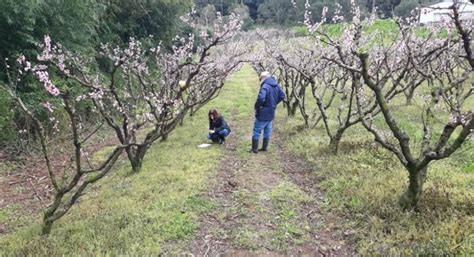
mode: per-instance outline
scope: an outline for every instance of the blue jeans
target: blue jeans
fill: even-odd
[[[226,137],[230,134],[229,130],[225,129],[222,130],[208,135],[208,139],[212,140],[213,141],[217,140],[218,139],[220,138],[218,137]]]
[[[272,132],[272,121],[260,121],[256,119],[255,120],[254,124],[252,140],[259,140],[262,129],[263,129],[264,133],[263,138],[269,140]]]

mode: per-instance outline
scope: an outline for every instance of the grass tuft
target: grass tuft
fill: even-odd
[[[111,175],[89,189],[77,205],[62,219],[55,224],[49,237],[39,237],[41,214],[28,217],[27,221],[23,220],[16,231],[0,236],[0,255],[11,256],[24,255],[47,256],[122,255],[141,255],[180,254],[187,240],[192,239],[198,226],[199,217],[215,208],[214,204],[200,195],[207,190],[209,180],[213,177],[223,156],[222,146],[214,145],[208,149],[198,149],[197,145],[207,141],[206,137],[208,128],[207,109],[203,108],[194,116],[186,119],[184,126],[180,127],[164,142],[153,144],[144,160],[142,172],[130,176],[130,168],[126,160],[122,160]],[[218,108],[229,119],[232,113],[237,116],[248,116],[248,110],[241,108],[248,106],[249,94],[240,95],[243,91],[237,87],[253,74],[252,68],[246,67],[229,79],[220,97],[209,104],[209,108]],[[0,222],[6,221],[13,224],[10,220],[13,209],[0,210]],[[104,148],[94,157],[101,159],[110,149]]]
[[[325,211],[339,214],[344,230],[356,232],[353,240],[357,247],[357,251],[362,255],[422,255],[426,256],[455,255],[470,256],[474,255],[474,175],[472,171],[474,156],[471,143],[466,144],[460,152],[451,158],[435,162],[430,166],[418,212],[403,212],[397,201],[408,185],[408,173],[393,155],[374,143],[363,129],[357,126],[350,129],[341,142],[339,155],[330,154],[327,147],[328,142],[322,128],[293,133],[303,120],[297,118],[288,120],[282,132],[287,135],[286,144],[290,151],[306,159],[314,171],[315,179],[322,180],[321,186],[326,193]],[[417,129],[410,124],[414,117],[406,115],[414,112],[403,112],[407,119],[402,122],[410,133],[414,133]],[[285,118],[280,117],[281,122],[285,122]]]

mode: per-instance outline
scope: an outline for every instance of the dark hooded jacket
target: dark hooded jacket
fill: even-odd
[[[228,124],[225,120],[223,116],[221,116],[216,119],[217,120],[209,120],[209,129],[211,130],[215,130],[216,133],[222,130],[227,129],[230,133],[231,131],[231,130]]]
[[[285,99],[285,94],[277,82],[273,77],[268,77],[270,78],[265,79],[261,84],[260,90],[255,104],[256,118],[259,121],[272,121],[275,116],[275,110],[277,106],[281,101]]]

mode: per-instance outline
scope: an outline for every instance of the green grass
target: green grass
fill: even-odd
[[[309,236],[308,231],[310,228],[308,224],[304,222],[304,218],[301,217],[302,213],[298,210],[300,206],[311,203],[312,199],[297,186],[289,181],[283,181],[270,192],[270,200],[279,212],[275,213],[274,222],[276,225],[276,229],[271,236],[272,240],[272,246],[276,249],[285,249],[290,245],[294,244],[298,245],[309,241]]]
[[[166,250],[161,247],[167,241],[178,241],[191,237],[197,226],[197,219],[200,214],[211,209],[212,205],[198,197],[199,192],[205,188],[207,179],[215,169],[221,152],[217,147],[207,150],[201,150],[195,147],[203,140],[206,130],[205,116],[199,115],[184,127],[177,130],[167,142],[155,145],[148,154],[141,173],[133,176],[127,176],[130,169],[126,164],[119,168],[114,175],[104,180],[100,185],[89,191],[71,211],[68,215],[55,224],[52,234],[47,238],[39,237],[39,216],[33,220],[34,224],[13,234],[0,238],[0,248],[6,253],[17,254],[54,255],[119,254],[143,255],[148,254],[159,254]],[[194,129],[203,126],[202,130]]]
[[[7,93],[4,90],[0,89],[0,113],[3,115],[0,115],[0,131],[2,131],[0,134],[0,142],[11,143],[15,142],[18,137],[16,131],[15,132],[12,125],[14,118],[14,113],[10,111],[11,104],[11,100]],[[1,172],[1,166],[0,169]]]
[[[192,239],[197,228],[199,216],[213,209],[215,204],[200,196],[207,188],[209,179],[214,175],[223,153],[222,147],[216,145],[208,149],[197,149],[197,145],[205,141],[208,127],[207,108],[203,108],[196,116],[187,119],[184,126],[177,129],[166,142],[156,143],[149,151],[145,159],[142,172],[135,175],[130,175],[130,168],[125,160],[121,161],[112,174],[87,191],[86,193],[65,217],[56,223],[49,237],[40,237],[40,214],[30,217],[24,228],[19,228],[14,232],[0,237],[0,255],[31,255],[48,256],[71,255],[75,256],[92,255],[157,255],[165,253],[179,254],[179,249],[183,249],[186,240]],[[239,86],[251,76],[255,76],[250,68],[246,66],[243,71],[230,78],[219,98],[211,102],[208,106],[218,108],[229,120],[231,113],[236,114],[236,120],[248,114],[247,106],[249,99],[244,96],[251,95]],[[2,222],[8,219],[6,210],[1,210],[0,217]],[[99,158],[109,150],[104,149],[95,158]]]
[[[398,29],[396,24],[394,20],[386,19],[380,19],[376,20],[369,26],[364,27],[364,32],[368,33],[381,32],[385,34],[394,34],[398,33]],[[346,23],[338,23],[336,24],[324,24],[322,28],[326,34],[330,36],[331,38],[338,37],[342,36]],[[288,29],[294,34],[295,37],[305,37],[310,35],[309,29],[305,26],[301,25],[299,26],[294,26]]]
[[[421,212],[405,212],[400,209],[397,201],[408,185],[408,173],[394,155],[375,143],[372,136],[360,125],[350,128],[344,135],[340,147],[340,153],[336,156],[329,154],[329,140],[321,123],[313,130],[300,130],[303,121],[301,117],[289,119],[280,114],[279,119],[283,124],[281,131],[286,137],[286,144],[290,151],[306,159],[312,166],[316,176],[323,179],[321,185],[327,196],[325,206],[327,211],[338,213],[343,219],[344,229],[357,231],[355,238],[357,249],[361,255],[461,255],[474,256],[474,142],[468,142],[452,156],[447,159],[431,163],[420,206]],[[398,96],[390,105],[394,115],[401,128],[410,136],[410,145],[414,154],[418,156],[423,135],[422,110],[423,101],[415,97],[413,105],[406,106],[404,96]],[[438,138],[443,128],[443,122],[449,121],[449,114],[442,110],[436,110],[436,118],[442,122],[433,122],[433,141]],[[335,100],[332,108],[328,110],[331,129],[336,127],[335,115],[339,100]],[[390,131],[380,114],[375,119],[375,125],[379,130]],[[315,104],[313,98],[308,94],[307,98],[308,110],[314,109]],[[463,111],[473,110],[474,103],[471,99],[466,102]],[[429,87],[423,86],[419,90],[429,91]]]
[[[230,78],[220,96],[174,132],[168,141],[154,145],[145,159],[142,172],[132,176],[126,161],[122,161],[110,176],[88,190],[77,206],[54,226],[52,233],[48,238],[39,236],[40,215],[15,219],[18,205],[0,210],[0,221],[19,227],[16,231],[0,237],[0,255],[74,255],[178,255],[194,237],[201,215],[217,210],[215,203],[202,196],[207,189],[224,154],[219,145],[204,150],[194,147],[204,141],[207,131],[207,109],[216,107],[229,119],[234,116],[231,126],[249,119],[257,87],[244,86],[256,74],[246,65],[241,71]],[[320,185],[327,195],[322,209],[340,216],[339,226],[344,230],[355,230],[354,242],[360,255],[474,255],[474,152],[471,145],[467,145],[451,158],[433,163],[430,167],[419,212],[403,212],[398,205],[398,199],[407,186],[407,173],[392,154],[373,143],[372,138],[361,126],[356,126],[347,131],[341,143],[339,156],[328,154],[328,140],[322,127],[302,131],[298,129],[303,122],[300,118],[286,119],[284,110],[280,109],[276,127],[285,138],[286,145],[290,151],[306,159],[313,169],[315,178],[322,179]],[[275,226],[274,230],[263,231],[251,226],[239,227],[229,235],[232,242],[239,247],[255,250],[264,244],[266,249],[281,251],[290,246],[308,242],[312,228],[301,219],[300,206],[316,203],[285,177],[276,186],[261,194],[242,189],[236,193],[235,200],[239,205],[215,216],[223,221],[228,213],[246,215],[259,214]],[[394,111],[400,123],[413,138],[419,141],[416,107],[400,105]],[[263,156],[246,153],[250,139],[238,143],[236,153],[240,159],[250,160],[249,165],[258,164]],[[234,135],[244,139],[249,131],[233,130]],[[227,235],[228,231],[215,228],[212,235]],[[264,205],[267,199],[276,212],[269,213]],[[276,159],[271,169],[280,170],[281,160]],[[104,149],[95,157],[99,158],[109,150]],[[279,158],[273,149],[268,154],[275,158]],[[318,224],[320,230],[330,224]],[[261,242],[270,237],[272,242]],[[378,117],[377,124],[382,125]]]
[[[312,199],[302,191],[299,187],[292,183],[288,181],[284,181],[275,187],[274,187],[270,194],[270,198],[272,202],[277,208],[281,210],[297,208],[299,205],[309,203]]]
[[[233,241],[235,242],[235,245],[241,248],[246,249],[253,250],[257,250],[260,248],[259,243],[264,235],[262,235],[262,233],[256,229],[251,227],[250,228],[246,227],[242,227],[237,229],[236,234],[234,237]]]
[[[0,223],[4,223],[8,221],[8,219],[10,216],[10,214],[9,214],[7,209],[6,208],[1,210],[0,211]]]
[[[392,154],[373,142],[373,137],[360,126],[351,127],[342,138],[339,156],[328,154],[328,140],[324,130],[321,126],[311,130],[294,133],[303,122],[301,118],[288,119],[280,115],[280,122],[286,123],[281,132],[286,135],[286,144],[290,151],[306,159],[313,168],[315,176],[323,179],[321,185],[326,193],[325,209],[340,216],[343,229],[356,231],[354,240],[358,251],[361,255],[437,255],[460,255],[469,256],[474,254],[474,171],[474,158],[473,143],[469,142],[460,150],[450,158],[432,163],[428,171],[428,177],[420,204],[420,212],[403,212],[398,204],[398,199],[407,187],[408,173]],[[419,110],[414,106],[405,106],[402,98],[395,100],[394,114],[402,127],[412,137],[412,146],[419,145],[421,139]],[[377,127],[384,128],[381,115],[376,120]],[[437,117],[441,119],[447,118],[446,114],[438,112]],[[437,124],[434,129],[442,129],[441,125]]]

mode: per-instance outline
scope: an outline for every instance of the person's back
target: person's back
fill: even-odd
[[[272,130],[272,122],[275,116],[276,105],[285,99],[285,94],[275,79],[271,75],[269,72],[263,72],[260,76],[261,81],[259,93],[257,99],[255,103],[255,119],[253,131],[251,152],[256,153],[258,152],[258,143],[260,136],[261,131],[264,131],[263,145],[260,151],[266,151],[268,146],[269,141]]]
[[[284,99],[284,94],[277,82],[273,77],[268,77],[262,82],[260,91],[255,105],[256,113],[256,118],[260,121],[270,121],[274,119],[275,114],[275,110],[278,103]]]

